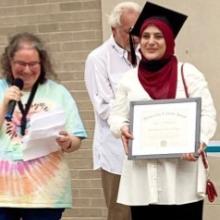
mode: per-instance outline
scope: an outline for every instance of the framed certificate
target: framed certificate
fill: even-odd
[[[130,130],[133,135],[134,139],[129,142],[129,146],[128,159],[141,159],[172,158],[178,158],[184,153],[192,153],[196,152],[200,142],[200,129],[201,107],[201,98],[186,98],[182,99],[153,100],[149,101],[134,101],[130,103]]]

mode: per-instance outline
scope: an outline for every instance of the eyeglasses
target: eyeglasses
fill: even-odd
[[[30,67],[28,68],[32,70],[38,67],[39,67],[40,63],[39,61],[35,61],[27,63],[28,62],[20,61],[13,61],[13,62],[15,65],[16,66],[19,68],[23,68],[22,69],[26,68],[26,66]]]

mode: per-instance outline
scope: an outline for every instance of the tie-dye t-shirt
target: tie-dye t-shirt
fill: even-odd
[[[71,181],[70,172],[63,154],[61,151],[54,152],[46,156],[27,161],[23,160],[21,136],[20,133],[20,125],[21,113],[17,105],[16,106],[12,121],[7,123],[5,120],[0,130],[0,207],[30,207],[42,208],[46,207],[53,208],[67,208],[72,206],[72,202]],[[61,85],[53,81],[49,80],[47,82],[39,86],[36,93],[27,117],[27,122],[26,135],[28,132],[28,122],[32,116],[36,113],[48,111],[58,108],[63,108],[66,117],[65,130],[79,137],[86,138],[86,133],[80,118],[76,104],[70,93]],[[0,80],[0,102],[2,102],[5,90],[9,87],[5,80]],[[26,103],[29,96],[29,92],[24,92],[22,99],[22,103]]]

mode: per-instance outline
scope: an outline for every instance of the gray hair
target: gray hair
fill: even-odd
[[[122,2],[116,5],[109,16],[109,23],[111,27],[115,27],[121,25],[121,16],[124,11],[126,10],[130,11],[128,10],[140,12],[141,10],[140,4],[139,6],[138,4],[134,2],[129,2],[129,1],[127,2]]]
[[[21,32],[23,33],[18,33],[11,37],[9,40],[8,46],[6,46],[4,51],[0,59],[0,64],[1,62],[3,72],[2,74],[10,84],[14,81],[12,74],[11,61],[15,55],[16,52],[23,47],[23,44],[26,43],[30,44],[30,47],[34,49],[38,52],[40,59],[41,68],[41,72],[39,81],[42,85],[47,79],[47,75],[50,75],[52,78],[57,79],[56,74],[53,69],[52,66],[48,53],[42,41],[39,37],[34,34],[27,32]]]

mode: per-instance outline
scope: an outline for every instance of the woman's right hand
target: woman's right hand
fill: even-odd
[[[128,153],[128,146],[129,140],[132,140],[133,139],[133,135],[130,133],[129,128],[127,125],[124,125],[121,129],[121,138],[123,143],[124,149],[127,155]]]
[[[8,105],[8,104],[11,100],[18,101],[21,99],[22,93],[20,89],[16,86],[12,86],[7,89],[6,90],[4,97],[3,104],[6,108]]]
[[[0,127],[2,126],[5,116],[6,113],[8,108],[8,105],[11,100],[18,101],[21,99],[22,94],[21,90],[17,87],[16,86],[12,86],[7,89],[6,89],[3,100],[0,104]]]

